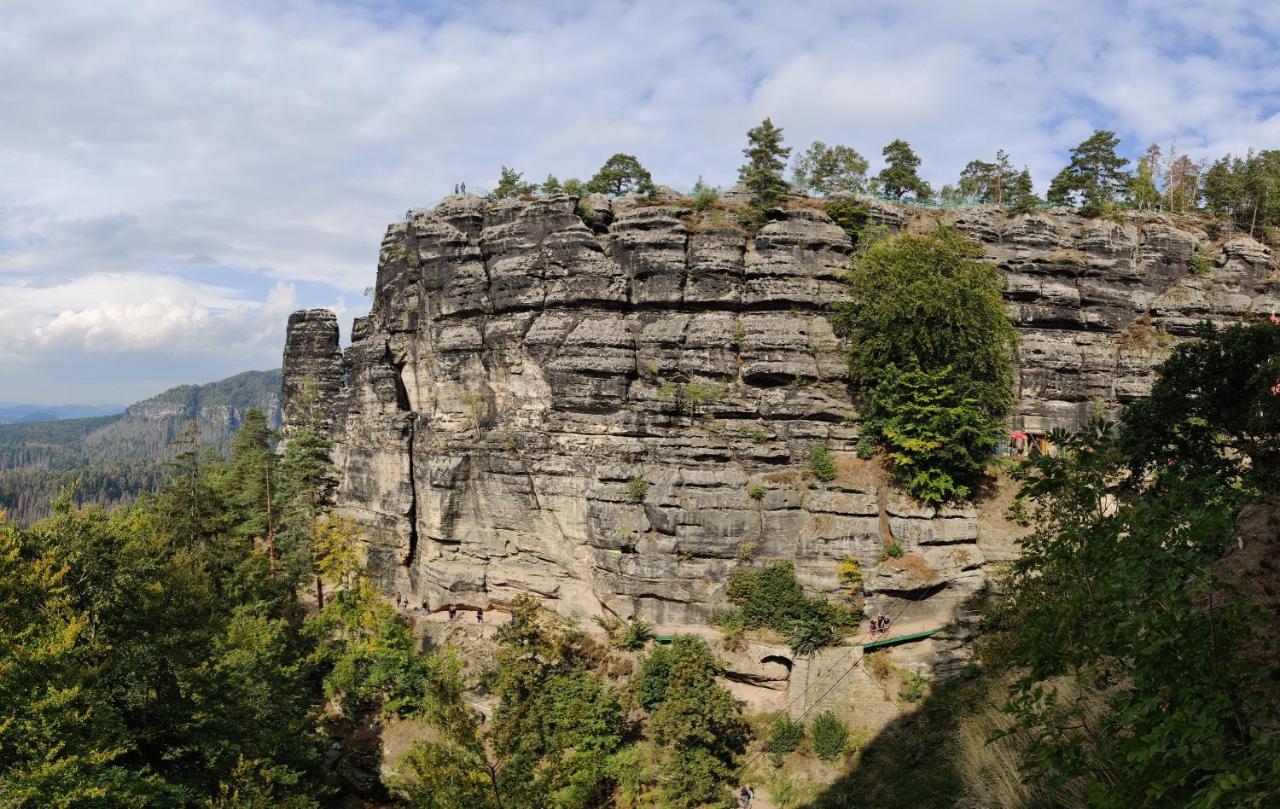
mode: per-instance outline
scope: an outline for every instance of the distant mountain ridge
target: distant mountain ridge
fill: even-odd
[[[39,405],[5,402],[0,402],[0,425],[15,423],[25,423],[94,417],[123,413],[127,408],[123,405],[108,404],[104,405]]]
[[[246,411],[252,408],[261,409],[274,429],[281,425],[281,371],[249,371],[209,384],[179,386],[129,406],[120,414],[0,425],[0,509],[6,509],[12,518],[25,524],[48,513],[49,500],[66,485],[77,484],[77,502],[110,506],[131,501],[144,491],[153,491],[164,479],[166,461],[174,455],[173,442],[191,422],[196,422],[198,442],[225,452]]]

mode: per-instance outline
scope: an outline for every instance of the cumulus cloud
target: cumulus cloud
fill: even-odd
[[[1044,185],[1072,146],[1096,127],[1116,128],[1133,155],[1155,140],[1207,157],[1280,141],[1280,14],[1245,0],[1081,0],[934,0],[927,2],[804,0],[786,3],[587,0],[411,3],[406,0],[138,3],[125,0],[12,0],[0,38],[0,243],[0,375],[31,399],[56,381],[35,371],[55,351],[84,354],[85,400],[93,399],[93,370],[114,355],[113,378],[154,381],[140,364],[156,350],[190,358],[175,383],[213,374],[215,353],[278,340],[287,292],[290,283],[300,305],[331,303],[370,284],[381,232],[407,208],[430,204],[461,179],[474,189],[491,185],[501,164],[531,176],[587,176],[613,151],[635,152],[662,183],[733,182],[745,129],[770,114],[800,148],[815,139],[852,144],[876,163],[883,143],[905,136],[924,158],[924,173],[937,185],[951,181],[967,161],[1005,149]]]

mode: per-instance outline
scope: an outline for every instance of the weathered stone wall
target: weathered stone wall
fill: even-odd
[[[702,624],[723,604],[727,573],[745,560],[792,559],[805,586],[835,594],[839,560],[855,557],[864,569],[869,612],[896,615],[899,626],[923,629],[944,625],[985,582],[980,526],[994,523],[973,510],[924,508],[888,490],[872,464],[855,458],[856,416],[844,379],[844,350],[828,322],[827,304],[839,298],[852,243],[820,210],[788,209],[750,238],[723,213],[696,214],[687,206],[562,197],[496,202],[457,195],[388,228],[381,250],[374,312],[355,322],[351,346],[340,356],[333,316],[313,310],[292,317],[285,359],[285,412],[294,413],[304,378],[315,388],[336,442],[340,507],[366,527],[369,568],[384,588],[412,594],[433,610],[451,604],[491,608],[530,592],[561,613],[642,615],[667,627]],[[926,213],[876,204],[874,218],[895,228],[928,228],[936,217],[978,238],[1008,277],[1007,301],[1022,338],[1016,425],[1032,430],[1079,425],[1097,408],[1108,412],[1149,389],[1151,368],[1203,318],[1223,322],[1277,307],[1270,250],[1247,238],[1212,241],[1205,229],[1152,214],[1108,222],[1058,212],[1009,217],[990,207]],[[818,483],[806,470],[809,448],[820,440],[837,450],[839,477]],[[962,638],[929,640],[943,668],[963,662]],[[1212,272],[1195,276],[1189,263],[1196,250],[1211,258]],[[879,559],[890,538],[908,551],[901,559]]]

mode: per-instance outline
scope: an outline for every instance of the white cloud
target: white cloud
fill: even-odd
[[[1004,148],[1044,184],[1070,148],[1096,126],[1117,129],[1135,154],[1150,140],[1176,141],[1198,157],[1280,142],[1280,18],[1267,5],[1242,2],[967,0],[766,3],[680,0],[438,3],[188,0],[182,3],[138,3],[127,0],[11,0],[0,33],[0,276],[0,376],[34,389],[53,382],[33,371],[54,350],[101,357],[155,348],[190,356],[193,379],[223,347],[278,339],[286,295],[266,296],[269,285],[283,280],[308,306],[369,285],[383,227],[407,208],[430,204],[460,179],[475,188],[491,184],[501,163],[530,175],[586,176],[613,151],[635,152],[662,183],[733,182],[745,129],[769,114],[795,147],[816,139],[852,144],[876,163],[881,145],[898,136],[913,142],[934,184],[951,181],[967,161]]]

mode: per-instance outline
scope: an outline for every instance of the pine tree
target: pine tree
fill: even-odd
[[[498,184],[488,196],[491,200],[520,197],[533,192],[537,186],[523,180],[523,173],[502,165]]]
[[[332,444],[314,425],[303,424],[297,427],[285,446],[279,469],[282,526],[279,533],[282,562],[291,579],[299,584],[309,578],[314,579],[318,605],[324,606],[324,586],[318,570],[316,540],[323,511],[329,504],[336,481],[336,476],[330,456]]]
[[[198,441],[199,425],[193,420],[173,442],[177,452],[169,464],[169,479],[157,494],[155,509],[163,528],[181,544],[196,551],[204,559],[221,569],[233,564],[235,555],[225,542],[223,534],[229,523],[228,505],[213,482],[221,472],[221,460],[212,448],[202,451]]]
[[[881,150],[887,166],[876,176],[876,184],[881,193],[891,198],[900,199],[910,195],[919,201],[928,201],[932,195],[932,190],[929,184],[920,177],[917,171],[921,161],[907,142],[897,138]]]
[[[1158,145],[1152,144],[1137,164],[1136,172],[1130,183],[1129,194],[1135,206],[1140,210],[1153,209],[1159,202],[1160,194],[1155,182],[1160,170],[1161,160],[1161,151]]]
[[[1053,179],[1048,196],[1050,201],[1062,204],[1082,204],[1085,215],[1096,215],[1104,211],[1129,189],[1130,177],[1125,168],[1129,161],[1118,156],[1115,150],[1120,142],[1113,131],[1099,130],[1072,150],[1070,163]]]
[[[553,174],[549,174],[539,188],[539,192],[543,195],[550,195],[559,193],[563,190],[560,182]]]
[[[1227,155],[1213,163],[1205,173],[1203,183],[1203,195],[1206,209],[1219,217],[1236,218],[1240,210],[1243,196],[1242,169],[1242,160]]]
[[[1010,190],[1017,180],[1018,174],[1012,167],[1007,153],[998,149],[995,162],[987,162],[979,160],[970,161],[962,172],[957,185],[960,196],[983,203],[1006,204],[1010,195]]]
[[[617,196],[633,192],[645,195],[653,194],[655,188],[650,173],[643,167],[635,156],[621,153],[616,153],[608,159],[587,184],[587,189],[591,192]]]
[[[304,381],[295,410],[294,423],[279,462],[279,500],[281,511],[279,535],[280,556],[289,581],[298,586],[313,577],[319,609],[324,607],[324,585],[319,571],[316,543],[322,515],[331,502],[338,479],[331,457],[332,443],[326,435],[324,417],[318,406],[318,398],[314,384],[310,379]]]
[[[273,562],[278,556],[275,544],[275,524],[277,518],[275,500],[278,486],[275,480],[277,457],[272,450],[272,442],[276,437],[261,411],[252,408],[245,413],[242,424],[233,438],[230,460],[222,488],[235,516],[235,524],[232,529],[233,534],[252,542],[261,539],[266,543],[268,555]]]
[[[1029,169],[1024,166],[1024,169],[1013,177],[1009,190],[1008,204],[1011,210],[1021,213],[1029,212],[1041,203],[1040,198],[1034,194],[1033,183]]]
[[[739,180],[750,194],[752,207],[761,212],[778,205],[786,198],[788,187],[783,174],[791,149],[783,146],[783,130],[775,126],[767,116],[758,126],[747,132],[749,146],[742,151],[747,161],[739,170]]]

